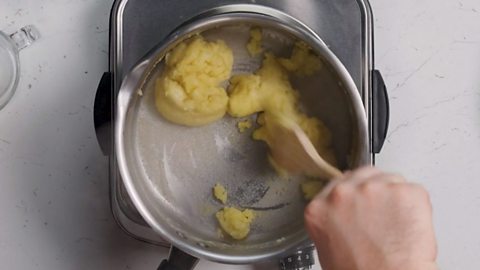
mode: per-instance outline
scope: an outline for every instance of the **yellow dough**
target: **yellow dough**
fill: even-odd
[[[240,121],[237,123],[237,127],[240,133],[244,133],[244,132],[252,127],[252,123],[250,119],[246,119],[248,120]]]
[[[227,80],[231,75],[233,63],[233,54],[230,48],[221,40],[211,42],[205,40],[200,36],[196,36],[179,44],[170,52],[166,55],[165,64],[165,69],[162,74],[156,81],[155,99],[157,109],[164,118],[174,123],[189,126],[198,126],[207,124],[215,121],[223,117],[227,109],[228,99],[227,93],[221,83]]]
[[[255,27],[250,30],[250,37],[249,42],[248,42],[246,47],[251,57],[255,57],[257,56],[263,51],[262,46],[262,32],[261,28],[259,28]]]
[[[304,198],[307,200],[311,200],[324,188],[325,184],[326,183],[321,181],[315,180],[311,180],[301,184],[301,188],[304,195]]]
[[[251,209],[246,209],[242,211],[238,209],[231,207],[226,207],[216,213],[216,217],[222,229],[229,235],[236,240],[240,240],[245,238],[248,234],[250,230],[250,225],[255,218],[255,214]]]
[[[336,164],[334,155],[330,147],[331,141],[331,133],[321,121],[314,117],[309,117],[299,109],[299,93],[294,89],[290,83],[287,69],[283,66],[287,65],[292,72],[298,72],[306,74],[314,70],[313,65],[304,63],[316,62],[313,58],[318,58],[306,50],[308,57],[300,57],[296,55],[295,48],[291,59],[279,59],[270,53],[266,53],[261,68],[254,74],[245,74],[234,76],[230,79],[228,113],[234,117],[244,117],[256,113],[261,113],[258,118],[257,121],[260,126],[253,134],[253,139],[262,140],[269,144],[269,138],[276,134],[269,134],[268,124],[280,117],[296,122],[303,129],[319,153],[328,161],[332,164]],[[304,50],[299,45],[297,50]]]
[[[296,74],[300,76],[309,76],[320,70],[321,66],[321,62],[319,58],[312,54],[309,48],[305,43],[301,42],[297,42],[294,47],[290,58],[280,58],[279,61],[282,66],[290,72],[294,72]]]
[[[217,199],[224,204],[226,203],[228,195],[227,191],[223,185],[217,183],[214,187],[213,190],[214,195],[216,199]]]

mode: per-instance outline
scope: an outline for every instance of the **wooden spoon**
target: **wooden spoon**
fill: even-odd
[[[269,144],[271,156],[277,165],[291,173],[304,173],[309,176],[320,177],[330,179],[342,176],[342,172],[330,164],[319,155],[314,146],[305,133],[295,122],[284,119],[278,118],[268,123],[269,139]]]

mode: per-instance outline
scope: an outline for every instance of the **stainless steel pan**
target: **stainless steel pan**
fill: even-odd
[[[202,127],[190,128],[169,123],[160,116],[154,106],[154,80],[162,70],[164,55],[177,44],[196,33],[200,33],[208,39],[222,39],[233,49],[235,57],[234,73],[256,71],[261,61],[250,58],[245,49],[250,27],[259,25],[264,31],[264,47],[280,55],[288,54],[293,43],[299,39],[309,44],[322,60],[323,68],[317,75],[308,78],[293,80],[293,85],[300,91],[304,107],[308,114],[316,116],[323,120],[332,132],[335,151],[339,166],[343,169],[353,168],[368,163],[367,121],[361,98],[352,79],[341,63],[315,33],[298,21],[277,10],[255,5],[233,5],[218,8],[194,18],[179,28],[135,66],[125,78],[117,96],[115,126],[115,145],[120,172],[133,202],[145,220],[153,229],[180,249],[194,256],[225,263],[243,264],[270,259],[283,255],[297,247],[310,244],[303,223],[303,210],[305,203],[299,188],[299,182],[306,180],[299,177],[288,180],[280,179],[267,163],[267,147],[261,142],[255,141],[247,134],[238,132],[235,124],[237,120],[227,117],[215,123]],[[230,194],[229,204],[257,210],[259,214],[247,239],[239,241],[219,237],[214,213],[222,207],[212,197],[212,188],[216,182],[225,184]]]

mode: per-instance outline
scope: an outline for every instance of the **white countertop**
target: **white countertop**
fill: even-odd
[[[0,5],[0,30],[10,33],[27,24],[35,24],[43,35],[40,41],[21,52],[21,80],[14,98],[0,113],[0,260],[4,269],[155,269],[167,251],[135,240],[125,235],[114,222],[109,207],[107,173],[107,160],[100,152],[93,127],[92,112],[95,91],[102,73],[107,70],[108,22],[112,1],[30,0],[1,0]],[[400,1],[376,0],[372,2],[375,15],[376,65],[383,73],[389,90],[391,106],[391,118],[389,134],[382,153],[376,159],[380,168],[402,173],[414,181],[424,184],[430,192],[434,207],[434,218],[439,245],[439,264],[442,269],[480,269],[480,153],[480,0],[406,0]],[[260,266],[223,266],[202,261],[197,269],[268,269]]]

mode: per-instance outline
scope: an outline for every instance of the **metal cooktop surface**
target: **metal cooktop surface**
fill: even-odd
[[[371,48],[370,25],[370,10],[368,4],[362,0],[337,0],[333,1],[321,0],[254,0],[250,1],[228,0],[204,0],[200,1],[180,0],[124,0],[116,2],[112,16],[112,46],[114,47],[111,68],[118,81],[151,49],[160,42],[174,29],[186,20],[206,10],[223,5],[234,4],[251,4],[262,5],[278,9],[300,20],[317,33],[343,63],[353,78],[359,90],[363,92],[363,85],[364,73],[369,67],[365,65],[370,55]]]

